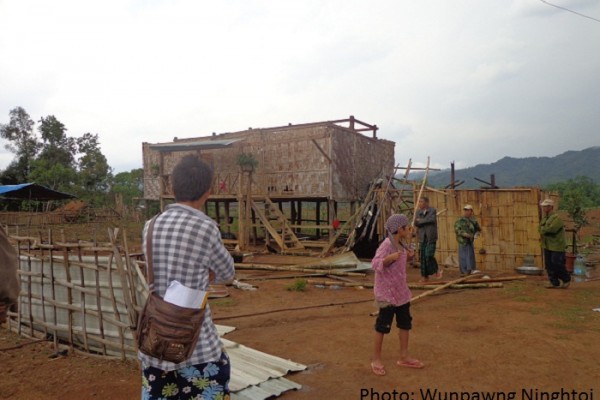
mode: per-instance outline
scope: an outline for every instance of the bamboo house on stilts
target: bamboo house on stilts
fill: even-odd
[[[381,177],[391,177],[394,171],[394,142],[377,138],[377,125],[371,125],[351,117],[347,119],[268,128],[251,128],[241,131],[187,139],[176,139],[170,143],[143,144],[144,175],[144,199],[160,202],[161,209],[173,199],[169,175],[176,164],[185,154],[196,154],[213,167],[215,178],[205,211],[219,223],[226,243],[244,251],[252,247],[265,245],[273,251],[284,253],[330,250],[337,233],[348,228],[349,224],[345,224],[361,205],[374,181]]]

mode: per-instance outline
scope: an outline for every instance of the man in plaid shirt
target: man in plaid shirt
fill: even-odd
[[[152,234],[152,250],[154,278],[154,289],[158,295],[163,296],[169,284],[175,280],[190,288],[207,291],[210,281],[225,282],[234,279],[234,266],[232,257],[223,245],[217,223],[201,211],[210,194],[210,188],[213,178],[213,170],[196,156],[191,155],[183,158],[174,169],[172,175],[172,185],[176,203],[168,205],[163,213],[157,217]],[[207,303],[202,327],[195,350],[191,358],[178,364],[160,360],[139,352],[138,356],[142,363],[142,399],[152,399],[173,396],[180,399],[197,398],[228,398],[230,373],[229,359],[223,348],[212,320],[210,307]],[[146,222],[143,235],[145,252],[149,222]]]

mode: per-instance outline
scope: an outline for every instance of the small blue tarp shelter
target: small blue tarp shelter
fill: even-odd
[[[35,183],[23,183],[25,184],[11,185],[0,185],[0,199],[32,200],[37,201],[59,200],[75,198],[76,196],[69,194],[56,191]]]

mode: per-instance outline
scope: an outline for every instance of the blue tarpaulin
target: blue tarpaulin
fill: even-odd
[[[23,183],[25,184],[11,185],[0,185],[0,198],[8,199],[29,200],[42,201],[68,199],[75,198],[75,196],[70,194],[59,192],[34,183]]]

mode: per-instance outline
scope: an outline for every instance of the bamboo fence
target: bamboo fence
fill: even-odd
[[[471,204],[474,209],[474,215],[482,229],[481,236],[474,241],[477,269],[494,272],[513,272],[515,268],[523,265],[524,257],[533,256],[536,267],[542,267],[542,255],[538,230],[540,215],[539,203],[546,195],[538,188],[511,188],[513,189],[473,190],[426,190],[425,195],[429,197],[431,206],[438,210],[438,239],[436,256],[439,263],[445,263],[450,258],[458,259],[458,245],[454,229],[454,222],[462,216],[464,204]]]
[[[126,240],[120,245],[116,240],[118,229],[110,232],[112,243],[95,243],[83,242],[75,243],[53,242],[51,231],[47,239],[19,236],[10,236],[15,241],[20,263],[19,271],[21,286],[17,313],[9,313],[9,328],[22,336],[54,341],[55,345],[62,344],[70,347],[74,350],[106,357],[123,359],[136,357],[137,349],[134,342],[131,328],[135,326],[143,299],[148,294],[145,280],[135,260],[128,258]]]

